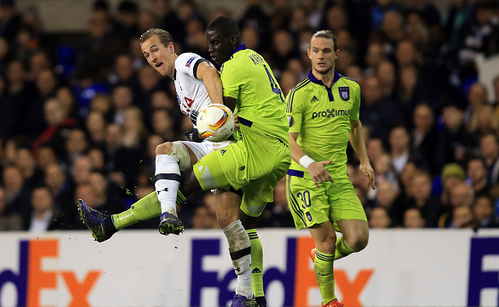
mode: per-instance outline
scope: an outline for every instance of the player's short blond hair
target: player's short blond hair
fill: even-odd
[[[140,36],[139,40],[140,44],[141,45],[150,38],[154,36],[157,36],[162,44],[167,47],[169,43],[174,43],[174,41],[172,35],[167,31],[162,29],[156,28],[150,28]]]
[[[334,34],[331,30],[319,30],[313,34],[312,38],[323,38],[332,40],[334,45],[334,49],[335,51],[339,49],[338,47],[338,43],[337,39]]]

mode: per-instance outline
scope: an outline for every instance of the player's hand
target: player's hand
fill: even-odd
[[[319,184],[328,181],[333,182],[333,180],[329,173],[325,168],[325,165],[331,164],[332,160],[327,160],[329,161],[323,161],[315,162],[311,163],[308,167],[308,171],[315,184],[317,188],[320,188]]]
[[[375,178],[374,171],[370,163],[369,162],[367,163],[361,163],[359,166],[360,171],[364,176],[369,178],[370,184],[372,189],[374,190],[375,188]]]
[[[197,128],[193,128],[185,132],[185,134],[188,140],[192,142],[200,142],[204,141],[204,138],[199,135]]]

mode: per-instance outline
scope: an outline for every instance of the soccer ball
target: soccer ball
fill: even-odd
[[[209,141],[216,142],[227,140],[234,132],[234,117],[230,109],[226,106],[222,104],[211,104],[201,110],[198,115],[196,125],[197,125],[198,133],[204,138]]]

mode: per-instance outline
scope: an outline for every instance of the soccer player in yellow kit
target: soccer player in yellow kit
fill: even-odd
[[[364,210],[347,175],[347,156],[346,151],[349,140],[360,159],[360,171],[370,179],[371,186],[374,190],[374,173],[368,158],[359,115],[360,99],[360,85],[354,80],[340,75],[335,69],[335,61],[339,55],[338,42],[330,30],[322,30],[314,34],[307,52],[312,64],[312,69],[307,78],[290,91],[287,98],[287,113],[290,127],[289,132],[292,155],[292,163],[287,176],[287,192],[288,202],[297,229],[308,228],[314,240],[316,247],[314,269],[322,297],[322,306],[333,307],[343,306],[337,299],[334,293],[334,280],[333,261],[364,248],[368,241],[368,225]],[[337,238],[335,231],[343,232],[343,237]]]

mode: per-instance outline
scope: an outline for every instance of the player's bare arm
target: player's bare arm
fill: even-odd
[[[326,161],[318,161],[308,160],[313,163],[303,165],[305,164],[302,159],[308,157],[297,143],[296,141],[300,133],[290,132],[289,134],[291,151],[292,159],[301,165],[306,167],[317,188],[319,188],[319,184],[328,181],[334,182],[332,178],[328,171],[325,169],[325,165],[329,164],[333,161],[330,160]]]
[[[202,80],[205,87],[212,102],[213,103],[223,104],[222,92],[222,82],[221,84],[219,73],[217,69],[207,63],[203,61],[198,66],[196,76],[197,79]]]
[[[369,178],[370,184],[373,190],[375,189],[375,180],[374,171],[370,163],[367,153],[361,121],[359,119],[355,120],[350,120],[350,125],[351,129],[350,134],[350,142],[360,161],[359,169],[363,175]]]

